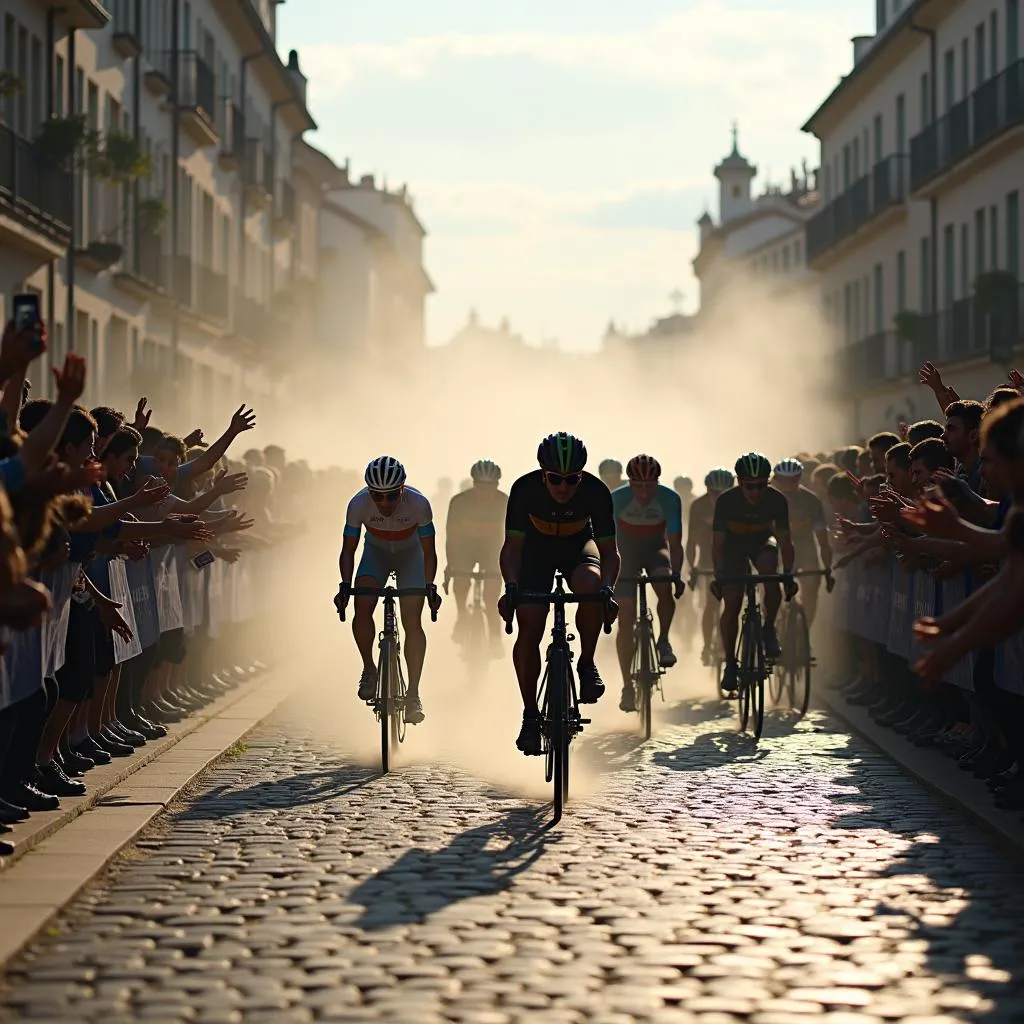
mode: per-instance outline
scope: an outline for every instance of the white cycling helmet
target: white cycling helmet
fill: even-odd
[[[729,470],[721,467],[712,470],[705,477],[705,485],[708,490],[715,491],[725,491],[730,489],[734,486],[735,480],[734,474]]]
[[[368,463],[364,475],[364,481],[369,489],[377,491],[386,491],[393,490],[403,485],[406,480],[406,473],[404,468],[398,460],[389,456],[381,456]]]
[[[794,458],[786,458],[776,464],[773,471],[775,476],[782,478],[796,478],[801,477],[804,469],[802,462]]]
[[[471,477],[473,481],[499,482],[501,478],[501,469],[496,463],[488,459],[476,461],[471,468]]]

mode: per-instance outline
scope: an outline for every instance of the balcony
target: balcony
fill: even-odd
[[[156,233],[139,230],[132,250],[119,271],[114,274],[114,282],[124,290],[145,301],[149,301],[156,295],[163,295],[166,289],[168,260],[163,251],[162,237]]]
[[[879,220],[886,211],[901,210],[906,199],[908,182],[907,155],[896,154],[879,161],[869,174],[862,177],[808,221],[806,229],[807,263],[812,264],[834,254],[839,247],[871,224],[878,226]]]
[[[173,83],[171,54],[167,51],[147,51],[146,58],[148,65],[144,68],[143,81],[147,90],[156,98],[161,99],[169,95],[172,91]]]
[[[201,266],[198,277],[198,310],[201,315],[210,319],[226,322],[229,314],[229,292],[227,275],[209,269]]]
[[[238,171],[243,167],[246,148],[245,121],[243,111],[236,103],[225,97],[222,102],[223,120],[222,144],[218,159],[221,169],[227,171]]]
[[[17,135],[6,125],[0,124],[0,243],[32,251],[35,256],[48,260],[61,256],[71,238],[73,214],[73,175],[52,164],[39,154],[33,143]]]
[[[142,49],[138,26],[135,21],[135,0],[107,0],[107,5],[113,17],[113,29],[112,44],[115,51],[125,60],[133,59],[141,55]]]
[[[246,339],[255,344],[261,344],[270,338],[270,312],[268,308],[257,300],[246,295],[241,291],[237,291],[235,298],[234,333]]]
[[[935,192],[944,183],[950,183],[973,164],[1021,144],[1024,134],[1017,129],[1024,127],[1024,58],[1007,67],[1004,71],[990,79],[911,140],[910,188],[913,194]]]
[[[273,222],[273,230],[275,237],[281,238],[290,237],[294,232],[296,221],[296,192],[290,182],[282,180],[278,184],[275,196],[275,202]]]
[[[263,139],[250,137],[245,140],[245,153],[244,182],[247,200],[250,206],[256,209],[268,209],[272,201],[272,175],[270,188],[267,187],[267,175],[266,170],[269,160]]]
[[[217,109],[215,73],[195,51],[186,51],[179,54],[178,63],[179,80],[178,101],[181,125],[199,146],[215,145],[220,138],[216,119]]]

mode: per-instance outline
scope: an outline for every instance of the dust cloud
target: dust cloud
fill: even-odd
[[[804,449],[816,451],[845,440],[836,389],[836,348],[817,310],[800,298],[759,300],[747,281],[690,335],[669,344],[653,340],[585,356],[521,345],[447,346],[404,357],[391,351],[377,364],[370,357],[318,358],[300,378],[310,382],[278,412],[261,418],[267,441],[284,444],[290,458],[306,458],[315,466],[341,466],[349,470],[301,514],[310,530],[290,563],[288,609],[278,667],[301,677],[300,698],[308,725],[336,744],[343,755],[371,767],[379,765],[379,731],[371,711],[354,696],[360,668],[349,624],[340,625],[330,603],[338,581],[337,561],[345,504],[361,483],[361,469],[375,454],[390,453],[405,462],[411,484],[433,497],[439,476],[460,483],[476,458],[493,458],[504,468],[503,487],[533,468],[538,439],[553,430],[572,430],[588,443],[591,471],[604,456],[625,460],[642,450],[660,458],[667,482],[680,473],[693,477],[699,495],[705,471],[753,448],[774,460]],[[510,657],[512,638],[505,638],[506,656],[471,674],[450,638],[456,612],[450,597],[433,625],[425,614],[428,648],[422,690],[427,722],[409,729],[396,763],[445,762],[525,798],[543,800],[549,792],[540,759],[524,758],[513,746],[522,712]],[[603,637],[597,657],[608,689],[582,739],[593,749],[628,749],[635,738],[636,718],[617,711],[620,679],[612,637]],[[711,679],[684,657],[665,681],[668,704],[684,695],[711,695]],[[601,787],[601,758],[574,755],[574,794],[595,794]],[[443,535],[438,537],[439,579],[445,564]],[[433,510],[442,534],[446,507]]]

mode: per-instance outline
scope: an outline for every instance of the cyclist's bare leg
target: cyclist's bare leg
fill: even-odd
[[[636,611],[636,601],[632,598],[617,598],[619,613],[616,625],[616,648],[624,685],[628,685],[630,680],[630,674],[635,647],[634,639],[634,627]]]
[[[800,585],[799,598],[803,606],[807,622],[809,627],[813,624],[817,609],[822,577],[818,576],[809,576],[800,578]]]
[[[603,622],[604,610],[600,603],[588,603],[577,606],[576,625],[580,643],[580,655],[578,664],[592,665]],[[597,594],[601,587],[601,576],[599,567],[588,563],[577,565],[569,581],[570,588],[574,594]]]
[[[735,661],[738,630],[739,615],[743,601],[744,591],[739,587],[731,586],[723,588],[722,609],[719,624],[723,651],[727,661]]]
[[[498,612],[498,603],[503,591],[502,579],[498,577],[493,579],[484,579],[483,584],[483,597],[489,631],[489,635],[493,638],[501,636],[505,625]]]
[[[537,713],[538,709],[537,691],[542,665],[540,649],[544,634],[547,616],[547,608],[542,606],[522,606],[516,610],[517,626],[517,636],[513,650],[513,662],[516,672],[525,712]]]
[[[704,600],[704,605],[702,613],[702,625],[703,641],[705,649],[711,649],[713,641],[713,633],[715,625],[715,612],[717,605],[709,593],[705,593]],[[703,587],[707,584],[701,584]]]
[[[657,599],[657,615],[659,626],[659,634],[657,638],[658,644],[668,638],[670,629],[676,610],[676,606],[672,593],[672,585],[665,583],[653,584],[653,589]]]
[[[457,577],[452,580],[452,591],[454,600],[456,607],[457,616],[461,618],[465,614],[471,581],[468,577]]]
[[[782,593],[780,583],[764,583],[763,587],[764,595],[764,624],[766,629],[773,629],[781,605]],[[778,573],[778,554],[776,550],[767,549],[755,560],[755,568],[759,574],[769,575]]]
[[[374,614],[378,599],[374,597],[356,596],[354,600],[354,610],[352,624],[353,635],[365,670],[372,674],[376,672],[374,660],[374,644],[376,637]],[[378,588],[382,585],[374,577],[364,576],[356,579],[354,585],[358,588]]]
[[[408,674],[408,694],[417,694],[426,652],[426,637],[422,624],[422,615],[425,599],[417,596],[400,598],[400,614],[404,635],[403,643]]]

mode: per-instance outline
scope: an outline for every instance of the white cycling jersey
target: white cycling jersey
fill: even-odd
[[[362,527],[366,528],[366,543],[388,551],[397,551],[416,545],[422,537],[434,536],[435,532],[430,503],[424,495],[414,488],[406,486],[399,502],[391,516],[385,517],[374,502],[366,488],[357,493],[350,501],[346,515],[345,536],[359,538]]]

